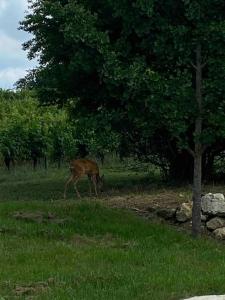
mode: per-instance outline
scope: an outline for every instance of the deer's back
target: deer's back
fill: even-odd
[[[85,159],[78,159],[76,160],[72,160],[70,164],[70,168],[75,172],[81,174],[85,174],[90,175],[99,174],[99,169],[97,163],[91,160]]]

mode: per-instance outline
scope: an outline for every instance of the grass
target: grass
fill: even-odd
[[[43,171],[32,173],[21,170],[14,174],[2,173],[0,177],[0,289],[0,299],[52,299],[103,300],[107,299],[176,300],[195,295],[210,294],[225,294],[224,278],[225,274],[225,246],[215,241],[204,239],[194,240],[187,234],[179,232],[165,225],[155,223],[138,217],[129,212],[111,208],[107,206],[107,199],[100,202],[84,197],[81,201],[75,200],[74,191],[70,190],[68,201],[62,201],[62,195],[63,185],[68,172],[64,170],[51,170],[47,173]],[[106,172],[108,183],[107,191],[118,193],[122,183],[124,192],[136,192],[135,185],[143,188],[146,183],[145,174],[137,174],[132,171],[121,171],[117,173],[109,169]],[[28,220],[17,219],[13,217],[16,212],[41,213],[45,216],[44,220],[39,222]],[[85,194],[88,189],[86,182],[82,181],[79,185],[81,192]],[[160,191],[156,184],[154,190]],[[53,217],[48,219],[48,214]]]
[[[63,196],[63,192],[65,181],[70,175],[69,171],[65,168],[59,169],[61,170],[51,168],[47,171],[41,169],[34,172],[25,168],[16,168],[15,171],[9,172],[4,170],[0,170],[0,188],[1,186],[0,200],[8,201],[15,200],[44,200],[49,201],[54,200],[61,200]],[[158,182],[154,177],[154,175],[146,172],[141,172],[125,170],[121,167],[119,170],[111,168],[104,169],[104,174],[106,178],[106,195],[128,193],[128,191],[137,193],[146,190],[146,185],[150,189],[158,187]],[[85,196],[89,196],[89,190],[86,178],[82,178],[78,184],[79,191]],[[75,191],[71,185],[68,191],[68,199],[75,199]]]

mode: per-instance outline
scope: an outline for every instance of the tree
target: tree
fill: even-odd
[[[73,127],[67,122],[68,118],[65,110],[59,110],[53,107],[47,109],[40,106],[36,99],[31,98],[29,93],[22,92],[11,92],[7,91],[0,94],[0,118],[1,122],[0,135],[0,152],[7,168],[10,169],[10,166],[16,161],[20,162],[32,160],[34,169],[36,168],[37,164],[40,159],[44,159],[45,163],[45,167],[47,167],[47,158],[51,158],[56,159],[52,153],[56,151],[55,138],[61,138],[66,141],[68,134],[68,127]],[[63,130],[59,130],[58,127],[63,128]],[[66,147],[64,146],[63,152]]]
[[[116,0],[98,1],[85,0],[73,1],[60,0],[50,1],[30,1],[32,11],[21,24],[22,29],[33,34],[34,39],[25,44],[24,48],[29,51],[29,58],[39,55],[40,67],[31,72],[26,78],[19,82],[20,86],[27,85],[36,89],[41,103],[46,104],[56,103],[60,106],[72,99],[74,106],[74,115],[81,119],[90,115],[104,118],[106,114],[110,114],[110,126],[125,137],[137,153],[140,149],[139,145],[152,145],[146,154],[161,162],[165,159],[169,168],[179,155],[190,159],[194,166],[194,179],[193,234],[198,236],[200,228],[201,161],[206,162],[209,155],[218,145],[224,145],[225,131],[224,121],[225,111],[224,85],[225,69],[225,56],[223,51],[225,40],[225,5],[223,0],[208,1],[172,0],[163,1],[127,0]],[[160,145],[160,133],[164,138],[165,148],[159,156],[154,149],[155,145]]]

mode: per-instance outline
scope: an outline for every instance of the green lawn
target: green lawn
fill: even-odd
[[[57,169],[52,168],[47,171],[42,169],[35,172],[26,168],[16,168],[15,171],[8,172],[4,170],[0,170],[0,186],[1,190],[0,195],[0,201],[3,200],[45,200],[49,201],[54,200],[62,200],[63,196],[64,184],[71,174],[67,168]],[[134,171],[125,170],[121,167],[119,170],[114,168],[108,168],[101,171],[106,176],[105,190],[104,195],[125,194],[129,192],[135,193],[140,192],[147,188],[151,191],[153,187],[158,189],[159,183],[154,174],[142,173]],[[87,180],[87,178],[82,178],[78,184],[78,188],[82,196],[89,196],[89,190]],[[75,191],[71,184],[68,191],[68,199],[76,199]]]
[[[224,279],[225,275],[225,245],[206,239],[194,240],[187,234],[178,232],[172,228],[143,219],[123,210],[109,208],[103,200],[101,204],[94,199],[84,198],[80,201],[76,200],[72,188],[69,195],[70,201],[62,201],[62,192],[64,180],[67,174],[65,170],[59,171],[54,170],[49,173],[40,172],[9,175],[5,173],[1,175],[0,190],[0,295],[4,299],[85,299],[89,300],[122,299],[174,300],[182,299],[188,296],[206,294],[220,294],[225,293]],[[134,174],[113,174],[108,169],[108,189],[112,188],[114,184],[119,190],[119,184],[124,181],[134,180]],[[16,212],[42,213],[45,217],[43,222],[28,221],[14,218]],[[83,193],[87,187],[84,180],[80,188]],[[141,174],[138,183],[142,182]]]

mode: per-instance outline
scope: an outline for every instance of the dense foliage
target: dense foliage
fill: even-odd
[[[123,136],[119,149],[122,154],[134,153],[140,157],[144,157],[159,165],[174,177],[185,178],[193,176],[193,159],[187,150],[193,149],[195,138],[200,138],[207,149],[203,157],[203,172],[211,175],[214,156],[224,150],[225,125],[224,121],[225,113],[224,83],[225,67],[224,45],[225,41],[224,0],[207,1],[171,0],[166,1],[124,0],[93,1],[89,0],[58,0],[50,1],[30,0],[31,10],[22,23],[20,28],[33,34],[34,38],[23,46],[29,51],[29,58],[39,56],[40,66],[19,82],[19,86],[35,87],[41,103],[63,105],[68,101],[73,102],[73,116],[84,118],[86,123],[100,121]],[[198,43],[202,45],[202,55],[205,64],[203,89],[204,95],[203,132],[201,137],[194,137],[193,130],[197,109],[195,98],[195,52]],[[183,168],[179,168],[182,162]]]
[[[0,119],[1,123],[0,134],[0,151],[2,158],[9,169],[11,163],[19,163],[27,161],[32,161],[35,168],[39,160],[43,160],[46,165],[47,160],[55,162],[60,166],[62,160],[79,157],[83,154],[79,152],[80,145],[86,144],[87,152],[96,157],[100,152],[103,155],[112,150],[116,145],[117,136],[114,137],[114,144],[110,144],[108,131],[109,129],[98,131],[96,124],[92,124],[91,128],[87,126],[85,122],[82,125],[78,120],[69,118],[68,112],[72,108],[67,108],[59,110],[55,106],[48,108],[40,106],[36,99],[29,93],[24,91],[15,93],[8,91],[0,91]]]

